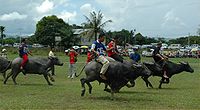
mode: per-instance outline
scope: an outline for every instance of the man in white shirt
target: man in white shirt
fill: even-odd
[[[51,57],[55,57],[54,52],[53,54],[54,48],[52,46],[51,49],[49,52],[48,56]],[[49,68],[51,69],[47,70],[49,71],[51,70],[51,74],[54,75],[55,75],[55,69],[54,71],[55,67],[53,66]]]

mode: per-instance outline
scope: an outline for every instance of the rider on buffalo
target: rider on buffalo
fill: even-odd
[[[30,54],[31,55],[29,51],[28,46],[26,44],[26,39],[22,39],[22,42],[20,46],[19,47],[19,55],[23,60],[20,66],[20,70],[23,71],[24,67],[28,60],[28,54]]]
[[[163,69],[163,77],[165,78],[169,78],[167,74],[167,68],[165,62],[166,58],[167,59],[169,58],[166,56],[161,54],[160,51],[162,46],[162,42],[158,42],[160,43],[157,43],[157,47],[154,49],[153,53],[153,57],[154,61],[160,65]]]

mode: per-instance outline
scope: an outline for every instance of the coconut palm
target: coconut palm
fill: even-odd
[[[0,26],[0,31],[2,43],[3,46],[3,38],[6,36],[4,35],[5,27],[4,26]]]
[[[90,12],[90,17],[85,16],[85,17],[87,21],[86,23],[83,23],[84,27],[88,29],[89,29],[88,35],[90,39],[94,36],[95,36],[95,41],[97,38],[97,33],[101,31],[102,29],[103,31],[103,27],[108,23],[113,21],[112,20],[108,20],[104,22],[102,21],[103,19],[103,15],[100,10],[97,14],[94,10],[93,12]]]

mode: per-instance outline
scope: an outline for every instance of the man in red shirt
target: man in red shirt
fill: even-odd
[[[87,55],[87,59],[86,63],[90,63],[88,62],[92,61],[93,57],[93,55],[91,51],[91,50],[92,49],[88,50]]]
[[[119,54],[119,50],[118,52],[116,44],[117,42],[117,37],[113,38],[107,46],[107,52],[109,57],[111,57],[117,61],[122,62],[123,64],[123,59]]]
[[[77,60],[77,57],[78,53],[73,49],[75,48],[71,48],[69,53],[68,53],[70,60],[69,69],[69,73],[68,78],[72,78],[73,79],[76,73],[76,69],[75,64]]]

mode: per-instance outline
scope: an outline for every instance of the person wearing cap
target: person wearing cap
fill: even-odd
[[[75,76],[76,72],[76,68],[75,64],[77,60],[77,56],[78,54],[73,47],[71,47],[69,53],[68,54],[70,62],[69,65],[69,69],[68,78],[69,78],[73,79]]]
[[[1,57],[5,58],[6,60],[7,58],[7,52],[6,54],[7,50],[4,48],[3,48],[1,53]]]
[[[141,59],[141,57],[139,53],[138,54],[138,49],[134,48],[136,49],[132,49],[134,50],[134,53],[131,53],[129,57],[129,58],[135,62],[137,62],[138,63]]]
[[[169,78],[167,74],[166,63],[165,65],[165,60],[169,59],[168,58],[167,56],[161,54],[160,51],[162,46],[162,42],[158,42],[160,43],[157,43],[157,47],[154,49],[153,54],[153,58],[155,62],[162,66],[163,70],[163,77],[165,78]]]
[[[107,46],[107,50],[108,56],[116,60],[117,61],[121,62],[122,63],[123,63],[123,59],[119,54],[119,52],[116,45],[118,39],[116,38],[118,37],[116,37],[112,39]]]
[[[109,66],[110,62],[106,59],[105,54],[105,53],[107,50],[105,46],[102,42],[104,42],[105,33],[104,35],[104,33],[100,33],[97,40],[93,42],[92,47],[91,45],[91,50],[93,53],[97,62],[100,62],[102,65],[103,63],[103,65],[100,72],[100,76],[103,80],[107,80],[106,76],[105,75],[106,72]]]

